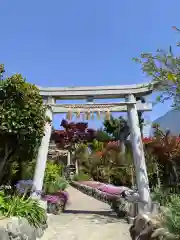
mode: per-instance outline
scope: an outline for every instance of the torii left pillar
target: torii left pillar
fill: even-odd
[[[34,177],[33,182],[33,187],[35,191],[33,192],[32,196],[39,198],[40,198],[40,194],[37,193],[41,193],[43,187],[43,183],[46,166],[47,159],[49,146],[51,135],[52,130],[52,126],[51,122],[46,122],[44,130],[44,135],[42,139],[40,147],[38,153],[37,160],[36,164]],[[53,117],[53,113],[51,108],[50,105],[55,103],[53,98],[49,98],[47,102],[47,105],[49,105],[46,111],[46,115],[52,122]]]

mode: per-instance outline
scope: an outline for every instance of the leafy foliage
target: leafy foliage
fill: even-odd
[[[128,136],[130,135],[130,131],[128,123],[128,121],[121,116],[118,118],[114,118],[112,115],[110,119],[111,120],[105,120],[103,124],[104,126],[104,131],[106,132],[113,137],[114,140],[118,140],[123,141],[127,140]],[[138,112],[138,115],[141,132],[142,132],[144,123],[143,114],[142,112]],[[138,97],[137,101],[140,100],[142,102],[144,102],[144,99],[139,99]]]
[[[164,217],[164,221],[165,225],[168,229],[170,233],[174,234],[179,240],[180,236],[180,199],[179,195],[172,195],[171,197],[170,195],[170,200],[167,204],[169,211],[166,212]]]
[[[61,166],[57,164],[51,163],[47,163],[46,170],[45,169],[44,183],[43,188],[45,193],[56,193],[57,191],[64,190],[67,188],[67,182],[60,176],[61,170]]]
[[[43,101],[39,93],[39,91],[34,85],[27,83],[23,77],[19,73],[7,78],[0,81],[0,145],[0,167],[1,179],[3,174],[7,174],[9,162],[16,161],[20,162],[23,161],[29,161],[35,158],[39,145],[44,133],[44,126],[46,122],[45,111],[46,110],[43,104]]]
[[[0,64],[0,80],[2,80],[3,75],[5,71],[4,64]]]
[[[164,189],[157,187],[153,190],[152,196],[152,200],[160,203],[160,205],[165,207],[161,213],[160,216],[161,225],[166,229],[166,233],[168,229],[168,232],[172,234],[178,239],[180,238],[180,198],[179,194],[172,193],[170,190],[166,188]]]
[[[94,138],[95,136],[95,132],[93,129],[89,129],[87,123],[80,122],[78,123],[69,122],[65,120],[62,120],[61,125],[64,129],[65,130],[56,130],[52,132],[52,136],[51,139],[55,141],[61,149],[62,148],[73,150],[75,149],[76,144],[81,143],[91,142]]]
[[[111,136],[105,131],[101,128],[102,129],[98,129],[96,132],[96,140],[100,142],[107,142],[112,140],[113,139],[112,136]]]
[[[44,224],[46,221],[46,215],[45,211],[40,205],[38,201],[31,198],[25,198],[25,196],[16,195],[10,196],[3,194],[5,193],[1,191],[0,194],[0,212],[2,216],[9,217],[14,216],[26,218],[30,224],[37,228],[42,224]]]
[[[167,186],[174,186],[176,187],[179,183],[179,167],[180,147],[180,142],[178,138],[174,136],[171,136],[169,131],[165,132],[161,131],[158,125],[154,125],[156,137],[152,139],[152,141],[147,144],[146,145],[146,149],[152,153],[157,158],[157,162],[159,165],[161,173],[161,183]]]
[[[180,107],[180,58],[179,56],[175,56],[172,50],[172,47],[170,46],[168,51],[163,50],[159,49],[157,50],[156,54],[148,53],[142,53],[140,57],[141,58],[134,58],[135,61],[141,64],[143,73],[145,73],[154,83],[162,92],[162,94],[158,97],[158,101],[164,102],[165,100],[169,99],[173,99],[173,107],[178,108]],[[180,30],[175,27],[172,27],[179,32],[180,32]]]
[[[152,192],[152,200],[156,202],[160,203],[161,206],[166,206],[171,200],[171,194],[169,190],[165,188],[164,189],[160,187],[155,187]]]
[[[76,181],[85,181],[90,180],[90,176],[86,173],[86,174],[82,172],[78,173],[80,174],[75,175],[73,180]]]
[[[115,118],[112,115],[110,119],[111,120],[105,120],[103,124],[104,125],[104,129],[106,132],[114,137],[114,139],[119,140],[126,140],[130,133],[128,124],[127,122],[123,117]]]

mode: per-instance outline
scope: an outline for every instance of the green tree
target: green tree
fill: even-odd
[[[127,121],[123,117],[115,118],[112,115],[110,119],[111,120],[106,120],[103,122],[104,128],[105,131],[109,134],[116,140],[126,140],[130,133],[129,128]]]
[[[125,154],[126,148],[126,143],[127,139],[130,134],[130,129],[128,123],[128,121],[121,116],[118,118],[114,118],[111,114],[111,116],[110,120],[105,120],[103,124],[104,126],[104,130],[111,136],[116,140],[120,140],[120,150],[122,154]],[[141,133],[142,134],[144,122],[143,116],[143,112],[138,112],[139,123],[140,127]],[[139,101],[144,102],[146,101],[142,98],[137,98],[136,100]]]
[[[27,83],[23,77],[19,74],[16,74],[1,80],[0,83],[0,177],[0,182],[9,169],[10,162],[16,161],[19,163],[33,160],[36,157],[37,151],[44,133],[44,127],[46,120],[45,111],[45,107],[43,104],[43,100],[39,93],[39,91],[37,87],[31,84]]]
[[[111,120],[105,120],[103,124],[104,126],[104,131],[106,132],[116,140],[124,141],[127,140],[128,137],[130,133],[129,124],[128,126],[128,121],[121,116],[118,118],[114,118],[112,115],[110,119]],[[138,115],[140,127],[141,132],[142,132],[144,123],[143,114],[143,112],[138,112]],[[141,100],[143,102],[145,101],[141,99],[137,99],[137,100]]]
[[[163,50],[159,49],[156,52],[156,54],[148,53],[142,53],[139,58],[134,58],[135,61],[141,64],[143,73],[145,73],[150,79],[157,88],[161,91],[161,95],[158,97],[158,101],[164,102],[165,100],[172,99],[173,101],[173,107],[179,109],[180,107],[180,57],[175,55],[172,50],[172,47],[170,46],[168,51]],[[172,27],[179,32],[180,32],[180,30],[175,27]],[[179,43],[177,45],[179,48]],[[151,83],[150,86],[151,88]]]
[[[5,71],[4,66],[3,64],[0,64],[0,80],[2,80],[3,75]]]
[[[101,142],[107,142],[112,140],[112,136],[111,136],[105,131],[101,128],[97,130],[96,133],[96,139]]]

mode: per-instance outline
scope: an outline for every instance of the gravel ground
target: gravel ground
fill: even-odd
[[[41,239],[44,240],[101,240],[99,239],[108,240],[118,240],[116,239],[130,240],[129,229],[130,225],[129,225],[123,220],[117,219],[115,215],[111,211],[108,205],[88,196],[73,188],[69,186],[68,190],[70,197],[70,202],[66,210],[63,214],[59,215],[49,215],[49,226],[45,234]]]

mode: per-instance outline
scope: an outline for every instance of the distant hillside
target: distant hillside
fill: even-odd
[[[168,130],[170,130],[171,134],[174,135],[179,135],[180,133],[180,110],[173,110],[168,112],[164,115],[165,116],[160,117],[153,122],[154,123],[155,123],[159,124],[161,129],[165,131]]]

